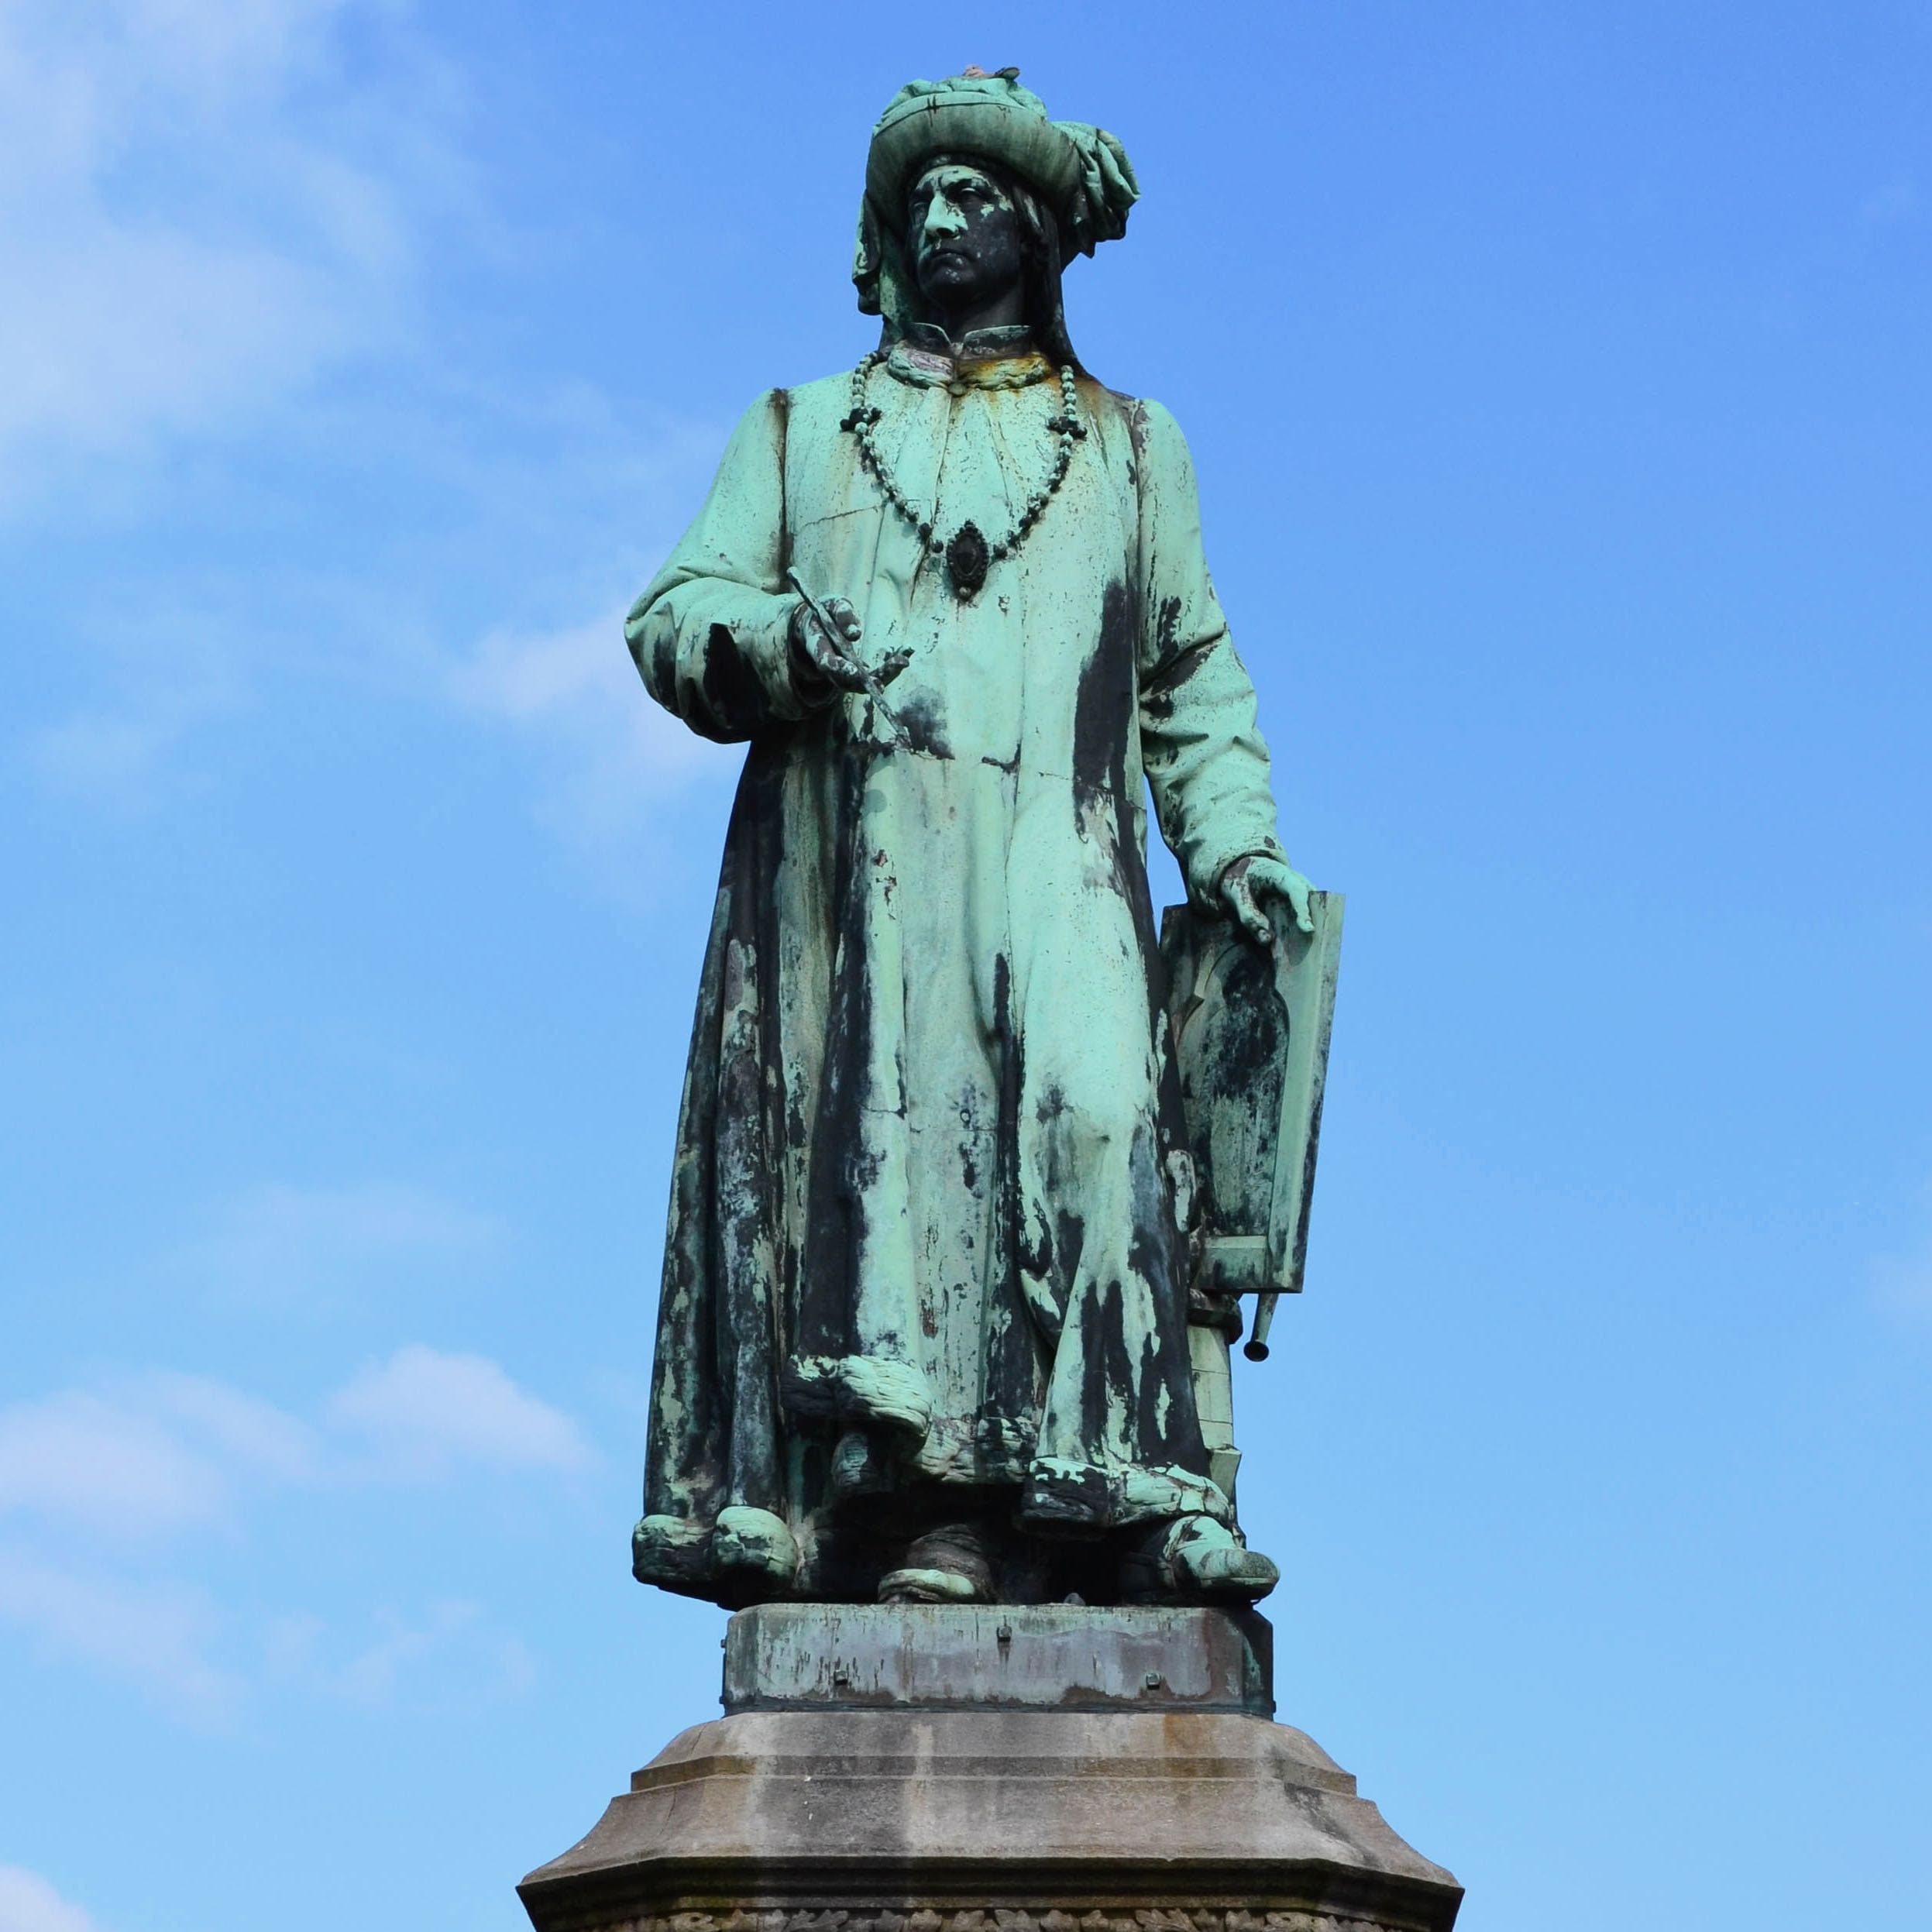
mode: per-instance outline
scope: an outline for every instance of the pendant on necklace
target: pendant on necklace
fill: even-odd
[[[946,545],[944,554],[947,569],[956,598],[964,601],[975,594],[985,581],[991,559],[986,541],[975,524],[969,521],[963,524]]]

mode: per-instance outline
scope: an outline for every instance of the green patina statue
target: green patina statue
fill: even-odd
[[[852,371],[758,399],[734,433],[705,507],[628,617],[627,638],[649,692],[699,734],[749,747],[731,820],[684,1090],[662,1288],[643,1518],[633,1540],[640,1580],[713,1600],[1251,1602],[1278,1579],[1236,1526],[1226,1363],[1242,1290],[1298,1287],[1339,908],[1287,865],[1251,686],[1208,578],[1188,447],[1165,409],[1105,389],[1078,361],[1060,301],[1063,266],[1122,232],[1137,185],[1120,143],[1093,126],[1052,121],[1011,69],[903,89],[872,135],[854,273],[861,310],[882,316],[881,345]],[[1158,933],[1143,863],[1148,788],[1191,902]]]

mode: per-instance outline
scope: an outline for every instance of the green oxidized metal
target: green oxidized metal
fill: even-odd
[[[1009,78],[975,76],[907,89],[883,118],[871,155],[856,280],[885,325],[857,403],[851,371],[760,397],[736,428],[704,508],[630,615],[627,639],[650,693],[699,733],[749,748],[729,833],[689,1056],[668,1233],[638,1575],[717,1600],[1252,1599],[1274,1573],[1239,1542],[1222,1423],[1212,1461],[1195,1394],[1199,1329],[1225,1346],[1232,1301],[1197,1287],[1192,1151],[1143,858],[1147,789],[1201,920],[1225,916],[1229,866],[1256,854],[1284,866],[1253,690],[1207,576],[1188,446],[1166,409],[1110,391],[1081,369],[1067,340],[1057,285],[1064,260],[1122,229],[1134,181],[1118,143],[1090,128],[1056,122]],[[903,202],[922,169],[961,156],[1006,186],[1029,243],[1021,321],[966,331],[923,294]],[[834,622],[801,606],[851,607],[865,686],[828,685],[799,648]]]

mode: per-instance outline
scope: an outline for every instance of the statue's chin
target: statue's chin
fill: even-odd
[[[980,287],[978,277],[968,265],[947,263],[937,266],[921,282],[922,292],[945,319],[979,307],[992,292]]]

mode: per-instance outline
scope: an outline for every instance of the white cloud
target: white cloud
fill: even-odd
[[[373,1642],[328,1659],[328,1627],[307,1613],[253,1620],[256,1638],[232,1630],[208,1591],[184,1577],[126,1574],[142,1549],[197,1532],[245,1532],[249,1499],[298,1487],[350,1495],[368,1487],[448,1480],[465,1469],[567,1476],[591,1468],[597,1459],[573,1420],[524,1390],[489,1358],[414,1346],[361,1370],[323,1404],[319,1428],[218,1380],[161,1370],[125,1376],[0,1408],[0,1515],[13,1515],[36,1539],[0,1544],[0,1621],[22,1627],[44,1656],[83,1664],[136,1686],[159,1705],[193,1722],[222,1723],[232,1717],[260,1676],[367,1706],[393,1703],[404,1679],[434,1697],[517,1693],[532,1679],[531,1659],[514,1637],[493,1629],[475,1604],[438,1603],[416,1619],[383,1612]]]
[[[227,1205],[213,1233],[188,1250],[187,1262],[225,1291],[253,1300],[279,1301],[332,1296],[350,1287],[357,1276],[380,1263],[482,1251],[495,1237],[494,1225],[486,1218],[426,1191],[388,1183],[336,1188],[299,1188],[278,1181],[255,1188]]]
[[[366,1366],[331,1399],[328,1411],[332,1422],[365,1435],[378,1453],[380,1469],[403,1478],[441,1476],[462,1460],[506,1469],[540,1469],[568,1473],[587,1469],[596,1459],[574,1421],[523,1391],[495,1363],[480,1356],[442,1353],[420,1345],[401,1349],[386,1361]]]
[[[1916,1236],[1896,1250],[1875,1257],[1872,1265],[1872,1281],[1879,1305],[1897,1320],[1915,1325],[1932,1325],[1932,1180],[1927,1180],[1917,1191],[1919,1226]]]
[[[150,775],[160,755],[177,741],[184,728],[207,709],[184,693],[167,694],[150,710],[84,711],[31,734],[26,747],[26,761],[36,775],[55,789],[67,793],[126,796]]]
[[[1909,177],[1896,177],[1875,191],[1860,205],[1860,220],[1868,226],[1889,226],[1910,221],[1918,211],[1918,197],[1914,183]]]
[[[110,1382],[100,1389],[70,1390],[0,1409],[0,1512],[26,1514],[63,1529],[110,1532],[118,1541],[143,1540],[231,1518],[239,1486],[248,1481],[283,1483],[311,1478],[318,1469],[319,1447],[312,1430],[271,1405],[208,1378],[159,1371]]]
[[[742,751],[700,738],[656,703],[645,691],[624,644],[621,609],[614,608],[588,624],[535,634],[493,634],[450,671],[449,693],[459,704],[516,729],[541,748],[545,765],[542,811],[552,827],[583,842],[603,845],[634,834],[656,818],[665,800],[694,785],[727,783],[742,761]]]
[[[224,1472],[151,1412],[87,1391],[70,1391],[0,1411],[0,1511],[22,1512],[122,1536],[146,1536],[217,1518],[226,1507],[229,1487]]]
[[[387,1610],[376,1617],[379,1634],[375,1640],[321,1679],[321,1687],[347,1701],[372,1707],[394,1707],[406,1683],[420,1700],[426,1686],[457,1691],[466,1698],[517,1695],[531,1686],[536,1675],[534,1661],[520,1641],[490,1629],[474,1603],[446,1600],[431,1605],[421,1621],[412,1621]]]
[[[0,0],[0,512],[81,482],[94,514],[143,500],[155,459],[297,426],[323,449],[429,470],[435,497],[471,503],[485,546],[541,559],[592,559],[591,579],[557,590],[567,614],[601,602],[614,558],[658,555],[696,501],[724,437],[717,425],[623,419],[593,387],[534,368],[513,387],[465,366],[460,349],[435,339],[437,252],[454,246],[521,259],[461,146],[460,49],[440,54],[394,0]],[[522,629],[529,605],[507,601],[504,627],[452,659],[452,632],[434,611],[409,616],[390,582],[312,586],[314,599],[345,605],[317,662],[327,678],[426,679],[431,695],[515,737],[533,764],[538,816],[571,845],[618,858],[610,882],[634,892],[666,847],[665,802],[731,780],[741,755],[700,741],[649,702],[627,664],[614,610],[588,623]],[[139,812],[165,799],[183,742],[211,721],[277,701],[273,684],[309,640],[287,610],[222,610],[234,590],[193,590],[208,609],[155,610],[180,592],[167,571],[139,587],[140,622],[129,625],[125,594],[91,621],[82,599],[63,603],[56,637],[30,640],[60,665],[105,665],[66,711],[26,724],[15,755],[50,792]],[[353,373],[383,360],[417,370],[406,427],[386,394],[372,414]],[[427,428],[449,407],[484,427],[475,441]],[[377,640],[365,655],[342,648],[344,634]]]
[[[84,1662],[136,1686],[157,1704],[193,1721],[219,1723],[232,1716],[243,1689],[239,1676],[211,1660],[208,1652],[218,1632],[220,1618],[206,1592],[180,1581],[141,1583],[87,1574],[24,1549],[0,1547],[0,1617],[26,1626],[44,1655]]]
[[[442,134],[447,82],[390,0],[0,0],[0,516],[36,510],[48,499],[119,522],[146,497],[170,456],[287,425],[287,410],[353,360],[414,348],[418,256],[434,219],[470,200],[455,151]],[[55,794],[139,811],[153,807],[179,744],[198,726],[249,702],[264,621],[205,585],[184,590],[170,567],[107,590],[94,562],[19,640],[82,689],[66,713],[26,722],[12,751],[29,775]]]
[[[1877,1291],[1881,1305],[1896,1317],[1914,1322],[1932,1322],[1932,1236],[1929,1236],[1915,1250],[1900,1255],[1881,1257],[1874,1266]]]
[[[505,1470],[582,1471],[596,1460],[576,1422],[524,1390],[490,1359],[414,1345],[361,1370],[325,1402],[322,1430],[222,1381],[164,1370],[125,1377],[0,1408],[0,1514],[28,1518],[57,1531],[128,1544],[237,1523],[246,1495],[265,1490],[443,1478],[465,1463]]]
[[[334,1634],[324,1619],[306,1613],[279,1619],[270,1628],[264,1647],[270,1674],[277,1679],[330,1700],[373,1708],[455,1703],[469,1708],[480,1697],[512,1697],[528,1690],[537,1678],[536,1662],[520,1640],[491,1626],[480,1605],[466,1600],[439,1600],[412,1617],[386,1607],[375,1613],[373,1638],[360,1644],[332,1642]]]
[[[352,19],[379,24],[390,9],[376,0],[105,0],[82,8],[64,0],[16,0],[0,10],[0,124],[7,129],[8,167],[0,179],[0,493],[47,474],[51,459],[133,450],[179,435],[222,430],[307,383],[337,359],[402,334],[413,249],[407,188],[448,170],[426,130],[433,118],[384,104],[345,75],[336,36]]]
[[[0,1864],[0,1932],[98,1932],[97,1923],[85,1911],[63,1898],[52,1885],[38,1874],[19,1866]]]
[[[109,612],[85,617],[64,603],[52,614],[32,621],[20,642],[52,664],[84,665],[91,669],[89,696],[66,716],[27,727],[19,743],[24,766],[46,789],[61,796],[144,806],[155,802],[152,779],[174,748],[201,721],[240,708],[246,700],[242,663],[252,632],[232,613],[186,607],[175,593],[146,586],[138,623],[129,623],[125,604],[117,600]]]
[[[139,1382],[156,1408],[238,1466],[262,1478],[289,1482],[311,1479],[318,1471],[321,1449],[313,1429],[269,1403],[214,1379],[168,1371],[152,1371]]]

